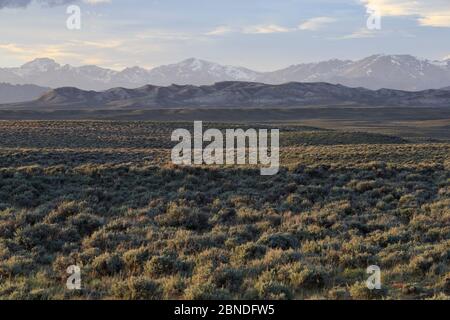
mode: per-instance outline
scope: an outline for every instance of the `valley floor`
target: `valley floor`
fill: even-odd
[[[181,167],[170,164],[170,134],[175,127],[191,127],[192,123],[166,123],[129,121],[0,121],[0,299],[361,299],[450,299],[450,144],[445,132],[448,122],[410,122],[400,125],[348,122],[342,123],[311,120],[299,123],[245,124],[246,127],[281,127],[281,171],[277,176],[261,177],[255,167]],[[369,291],[366,287],[366,267],[378,264],[382,273],[382,291]],[[71,264],[81,266],[82,291],[66,290],[67,268]],[[237,124],[208,124],[220,128],[241,126]]]

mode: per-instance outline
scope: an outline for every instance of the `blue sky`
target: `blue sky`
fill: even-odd
[[[293,64],[334,58],[345,59],[358,59],[375,53],[410,54],[431,59],[442,59],[450,56],[450,0],[444,0],[323,0],[123,0],[86,0],[82,1],[60,0],[0,0],[0,66],[16,66],[38,57],[50,57],[61,63],[69,63],[75,65],[94,64],[117,69],[137,65],[149,68],[163,64],[174,63],[190,57],[195,57],[225,64],[244,66],[263,71],[273,70]],[[67,14],[66,9],[70,2],[81,7],[82,30],[67,30],[66,25]],[[381,30],[369,30],[366,25],[368,7],[375,8],[382,16]],[[23,8],[23,2],[32,2]]]

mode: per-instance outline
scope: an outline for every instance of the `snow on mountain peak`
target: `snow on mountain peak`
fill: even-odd
[[[87,66],[75,67],[68,65],[61,66],[53,60],[46,58],[36,59],[17,68],[8,68],[0,69],[0,81],[18,84],[26,83],[55,88],[63,86],[76,87],[87,90],[104,90],[116,87],[135,88],[150,84],[164,86],[172,84],[187,85],[209,85],[217,82],[232,81],[260,82],[270,84],[280,84],[288,82],[322,82],[337,83],[348,86],[363,87],[371,89],[378,89],[383,87],[404,90],[417,90],[444,87],[450,85],[450,60],[438,61],[433,61],[417,58],[410,55],[395,55],[380,54],[353,61],[336,59],[314,63],[306,63],[294,65],[287,68],[271,72],[259,72],[240,67],[219,64],[195,58],[191,58],[175,64],[164,65],[149,70],[136,66],[119,71],[93,66]]]
[[[55,69],[60,67],[60,65],[55,61],[51,59],[47,58],[38,58],[21,66],[21,69],[35,69],[33,70],[44,72],[49,70],[50,69]]]
[[[206,67],[213,65],[213,63],[212,63],[195,58],[190,58],[185,60],[178,64],[182,67],[186,67],[191,69],[194,71],[198,71]]]

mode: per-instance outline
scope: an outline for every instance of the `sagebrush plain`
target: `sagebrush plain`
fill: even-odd
[[[316,121],[288,123],[207,124],[218,128],[275,127],[281,129],[281,170],[277,176],[261,177],[258,168],[250,166],[173,166],[170,161],[170,134],[174,128],[191,127],[192,123],[165,123],[136,121],[0,121],[0,299],[448,299],[450,295],[450,151],[449,122],[442,120],[387,123]],[[382,270],[382,290],[369,291],[366,287],[366,267],[377,264]],[[82,271],[82,290],[72,291],[66,289],[67,269],[71,265],[79,265]]]

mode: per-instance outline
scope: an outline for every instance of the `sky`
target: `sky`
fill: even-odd
[[[17,66],[39,57],[49,57],[62,64],[80,65],[93,64],[118,70],[133,66],[149,68],[164,64],[174,63],[193,57],[229,65],[243,66],[260,71],[271,71],[294,64],[332,59],[358,59],[374,54],[409,54],[433,60],[440,60],[450,56],[450,0],[213,0],[0,0],[0,68]],[[70,15],[66,12],[69,5],[77,5],[81,10],[81,29],[69,30],[65,24]],[[368,29],[367,22],[371,14],[367,11],[374,12],[381,17],[380,29]]]

